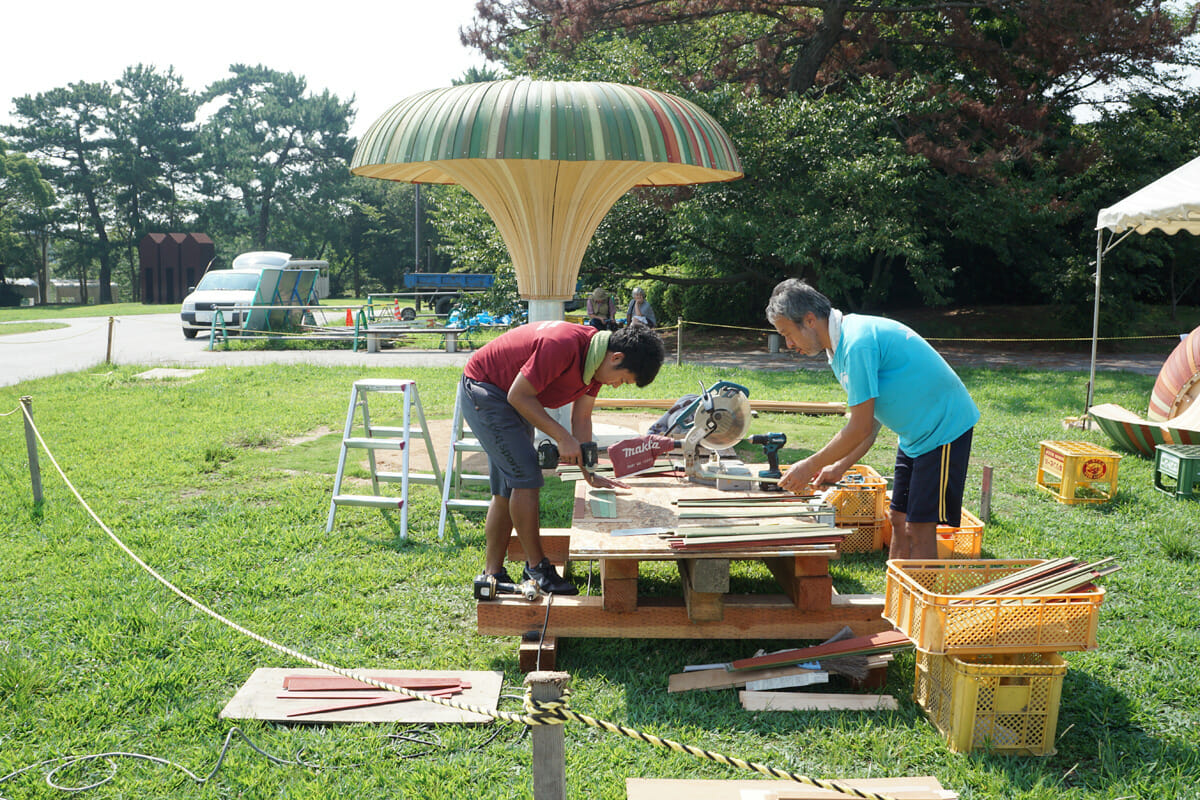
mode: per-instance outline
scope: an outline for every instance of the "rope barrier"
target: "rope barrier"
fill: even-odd
[[[1091,342],[1093,337],[1052,337],[1030,338],[986,338],[922,337],[931,342],[979,342],[984,343],[1057,342]],[[774,334],[778,332],[773,329],[748,327],[684,320],[681,324],[691,326],[729,329],[764,334]],[[1122,341],[1167,339],[1176,340],[1180,337],[1178,333],[1173,334],[1106,337],[1098,337],[1096,341]]]
[[[181,590],[134,553],[98,516],[70,480],[49,448],[25,406],[21,404],[20,409],[45,453],[68,488],[87,513],[115,544],[123,552],[148,574],[184,602],[227,627],[265,646],[310,665],[384,690],[503,721],[528,725],[559,725],[571,721],[647,743],[651,745],[779,779],[783,779],[868,800],[895,800],[888,796],[830,781],[809,777],[790,771],[725,755],[692,745],[688,745],[570,710],[564,702],[542,703],[532,700],[527,691],[524,714],[488,708],[443,697],[438,697],[392,684],[327,663],[278,643],[227,618]]]

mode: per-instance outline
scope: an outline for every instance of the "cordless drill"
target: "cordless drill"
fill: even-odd
[[[782,476],[779,468],[778,453],[787,440],[786,434],[779,432],[752,435],[749,440],[751,444],[762,446],[764,454],[768,461],[769,469],[758,472],[759,478],[772,478],[778,480]],[[778,482],[761,482],[760,489],[770,491],[779,491]]]
[[[528,601],[534,601],[540,596],[541,592],[537,584],[531,579],[526,580],[518,584],[498,581],[494,575],[481,575],[475,579],[473,589],[474,599],[481,601],[495,601],[500,594],[508,594],[519,595]]]
[[[539,467],[544,470],[549,470],[557,468],[559,461],[559,452],[555,442],[549,439],[544,439],[537,448]],[[598,461],[598,445],[594,442],[585,442],[580,445],[582,454],[581,467],[586,470],[594,470]]]

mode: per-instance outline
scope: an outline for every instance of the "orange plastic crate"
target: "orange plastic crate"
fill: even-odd
[[[889,560],[886,578],[884,617],[908,636],[920,651],[937,654],[1010,653],[1084,650],[1096,648],[1099,607],[1104,597],[1104,589],[1056,595],[1014,595],[964,596],[960,593],[1045,561],[1037,560]]]
[[[874,469],[866,465],[857,464],[849,468],[843,476],[842,481],[853,481],[848,485],[837,488],[830,492],[826,500],[835,510],[835,525],[839,527],[875,526],[886,516],[887,498],[887,481]]]
[[[960,526],[956,527],[943,525],[937,527],[938,559],[979,559],[981,552],[984,523],[964,508],[961,512]]]
[[[880,519],[869,525],[860,525],[856,526],[844,525],[837,525],[837,527],[854,531],[845,536],[838,547],[840,553],[850,553],[871,552],[881,550],[884,546],[885,519]]]
[[[1027,653],[966,656],[938,655],[917,652],[913,699],[926,711],[930,720],[943,735],[953,753],[983,750],[1012,755],[1053,755],[1056,751],[1054,745],[1063,681],[1068,668],[1066,662],[1055,653]]]

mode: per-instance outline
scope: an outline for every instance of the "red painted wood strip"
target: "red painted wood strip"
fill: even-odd
[[[324,691],[359,690],[378,691],[379,687],[354,679],[341,676],[288,675],[284,677],[283,688],[292,691]],[[418,690],[457,687],[469,689],[471,684],[455,677],[401,676],[378,677],[368,676],[382,683]]]
[[[810,647],[783,651],[777,653],[733,661],[728,668],[732,671],[763,668],[803,662],[821,657],[897,649],[912,644],[907,636],[899,631],[893,630]]]
[[[399,703],[417,699],[409,696],[396,694],[383,699],[374,699],[370,700],[360,699],[352,702],[297,711],[288,714],[288,718],[333,712]],[[426,693],[432,696],[445,697],[459,693],[454,689],[443,689]]]

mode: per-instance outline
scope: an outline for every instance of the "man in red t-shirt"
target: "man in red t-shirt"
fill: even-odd
[[[540,539],[539,496],[544,481],[532,440],[535,426],[557,443],[560,463],[579,464],[581,457],[580,441],[592,441],[592,410],[601,386],[634,383],[643,388],[654,380],[666,355],[663,344],[655,331],[638,326],[610,332],[562,321],[529,323],[507,332],[477,351],[467,362],[459,389],[459,402],[470,429],[488,455],[492,499],[485,524],[486,550],[483,575],[492,575],[502,582],[512,582],[503,565],[510,535],[515,530],[528,560],[522,577],[535,580],[543,591],[560,594],[577,594],[575,586],[560,576],[545,556]],[[547,413],[546,408],[558,408],[573,402],[570,432]],[[608,487],[620,485],[601,476],[587,475],[591,486]]]

